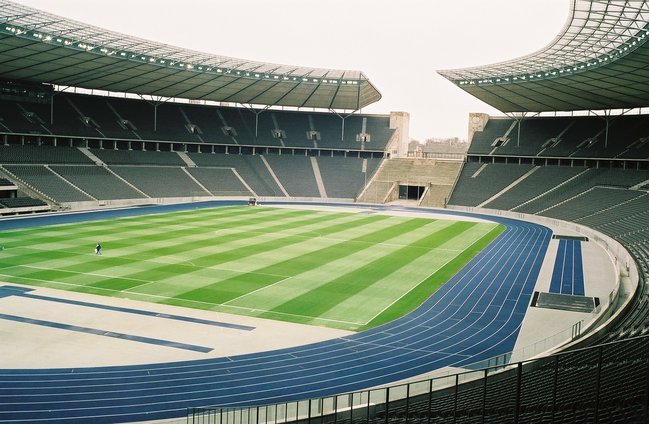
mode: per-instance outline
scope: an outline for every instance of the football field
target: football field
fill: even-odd
[[[357,213],[265,207],[228,206],[140,216],[2,231],[0,235],[0,281],[133,299],[352,330],[361,330],[389,321],[410,311],[426,299],[503,230],[499,224],[389,215],[364,210]],[[93,249],[98,241],[103,245],[102,256],[96,256]]]

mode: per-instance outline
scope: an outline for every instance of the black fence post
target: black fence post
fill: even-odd
[[[600,399],[601,377],[602,370],[603,350],[603,346],[598,347],[598,358],[596,380],[595,393],[594,418],[594,422],[597,423],[599,422],[599,413]]]
[[[520,361],[517,365],[516,393],[514,409],[514,423],[518,423],[519,419],[521,399],[522,372],[522,364]]]

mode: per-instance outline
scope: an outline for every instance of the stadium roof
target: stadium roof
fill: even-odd
[[[382,96],[361,71],[310,68],[257,62],[194,51],[129,36],[64,18],[9,1],[0,0],[0,79],[15,80],[147,95],[251,104],[357,110],[379,100]]]
[[[463,69],[437,71],[442,75],[472,95],[503,112],[528,112],[617,109],[649,106],[649,0],[571,0],[571,10],[566,24],[558,36],[546,47],[529,55],[496,64]]]

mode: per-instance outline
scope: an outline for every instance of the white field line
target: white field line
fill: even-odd
[[[183,302],[193,303],[197,303],[211,306],[244,310],[251,312],[268,313],[309,319],[319,321],[324,321],[331,322],[354,325],[362,325],[362,323],[331,319],[321,318],[303,315],[293,314],[286,313],[254,308],[241,307],[216,303],[207,302],[195,300],[181,299],[173,297],[143,293],[127,290],[120,290],[96,287],[79,284],[63,282],[52,280],[48,280],[29,277],[20,277],[8,274],[0,274],[0,276],[28,280],[37,281],[46,283],[63,285],[67,286],[85,288],[91,288],[97,290],[115,293],[126,293],[146,297],[168,300],[172,299],[179,300]]]
[[[180,299],[183,301],[199,303],[208,305],[239,309],[255,312],[269,313],[323,321],[357,325],[366,325],[417,287],[458,255],[455,255],[446,262],[384,308],[366,322],[355,322],[279,312],[254,308],[235,306],[229,303],[264,289],[281,283],[293,277],[263,273],[247,272],[253,274],[285,278],[269,286],[262,287],[254,291],[230,300],[222,304],[192,300]],[[26,265],[14,265],[3,269],[15,267],[22,267],[54,271],[59,271],[82,275],[94,276],[104,278],[119,278],[132,281],[139,281],[143,283],[126,290],[120,290],[94,287],[81,284],[67,283],[56,281],[2,274],[2,276],[71,286],[76,287],[88,287],[109,292],[128,293],[162,299],[179,299],[174,297],[148,294],[132,291],[133,289],[160,282],[126,277],[117,277],[99,274],[63,270],[56,268],[41,267]],[[409,245],[397,243],[376,243],[357,241],[351,241],[347,239],[317,236],[323,240],[359,243],[393,247],[404,247]],[[464,249],[450,249],[436,248],[427,250],[433,251],[437,250],[461,253],[485,236],[486,232],[478,237]],[[139,262],[148,262],[162,265],[174,263],[140,258]],[[51,249],[41,249],[33,247],[21,247],[26,250],[48,251]],[[195,267],[201,269],[208,269],[221,270],[217,267],[199,267],[191,263]],[[66,253],[83,254],[75,251],[61,251]],[[307,236],[291,235],[298,237],[310,238]],[[427,247],[412,246],[423,249]],[[191,261],[182,260],[186,263]],[[238,272],[233,270],[227,270],[233,272]]]
[[[253,294],[263,290],[267,288],[269,288],[282,283],[292,278],[293,278],[293,276],[289,276],[272,284],[265,286],[259,288],[250,292],[241,295],[223,303],[222,305],[228,305],[228,304],[237,300]]]
[[[53,271],[69,273],[79,275],[84,275],[105,278],[112,278],[125,280],[142,282],[143,283],[131,287],[129,290],[136,288],[140,288],[150,284],[160,283],[160,281],[153,281],[122,276],[116,276],[94,273],[90,273],[53,268],[43,267],[28,265],[14,265],[0,269],[1,270],[5,270],[11,268],[27,268],[48,271]],[[236,273],[240,275],[243,274],[250,274],[261,275],[284,278],[285,280],[293,277],[291,276],[278,275],[265,273],[247,272],[239,272],[234,270],[226,269],[228,271]],[[33,278],[19,276],[8,274],[0,274],[7,277],[11,276],[18,278],[32,279]],[[221,268],[215,267],[197,267],[201,269],[223,270]],[[37,281],[51,281],[49,280],[45,280],[33,279]],[[53,281],[59,284],[68,284],[66,283]],[[124,290],[114,290],[118,292]]]
[[[49,271],[54,271],[67,273],[79,275],[85,275],[98,277],[105,278],[111,278],[142,282],[145,283],[153,283],[153,281],[134,278],[118,276],[113,276],[102,274],[94,273],[90,273],[75,271],[61,269],[55,268],[42,267],[29,265],[18,265],[16,266],[32,269],[42,270]]]
[[[416,288],[435,273],[441,269],[449,263],[459,255],[459,254],[452,257],[447,261],[435,270],[430,273],[423,279],[400,296],[388,305],[366,322],[362,325],[367,325],[381,314],[391,307]],[[467,247],[459,252],[465,251],[476,243],[494,229],[490,230],[490,231],[481,235],[470,244],[466,246]],[[436,248],[432,251],[437,250]]]

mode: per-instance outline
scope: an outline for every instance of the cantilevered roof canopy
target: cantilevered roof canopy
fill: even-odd
[[[544,49],[523,57],[495,64],[472,68],[437,71],[442,75],[472,95],[503,112],[528,112],[617,109],[649,106],[649,4],[649,0],[571,0],[571,12],[566,24],[558,36]]]
[[[74,21],[5,0],[0,0],[0,79],[25,81],[147,95],[252,104],[356,110],[378,101],[382,96],[361,71],[309,68],[257,62],[203,53],[132,37]]]

